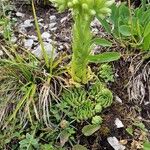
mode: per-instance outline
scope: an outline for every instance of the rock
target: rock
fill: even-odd
[[[34,42],[33,39],[28,39],[24,41],[24,47],[28,49],[31,49]]]
[[[38,41],[38,37],[33,35],[28,35],[28,38],[35,40],[33,41]]]
[[[37,21],[39,22],[43,22],[44,20],[45,19],[41,18]]]
[[[55,28],[50,28],[50,31],[56,31],[57,29],[57,27],[53,27]]]
[[[115,137],[108,137],[107,140],[110,145],[115,149],[113,150],[125,150],[126,147],[119,143],[118,139]]]
[[[11,42],[14,43],[16,43],[17,40],[16,36],[13,35],[11,38]]]
[[[50,29],[55,27],[56,23],[50,23],[49,26]]]
[[[69,17],[64,17],[59,21],[62,23],[64,23],[68,18]]]
[[[42,52],[41,45],[38,45],[36,49],[33,51],[32,52],[35,56],[41,59],[42,59]],[[52,46],[50,43],[44,42],[45,49],[46,53],[50,56],[52,52],[53,47]],[[54,54],[53,58],[54,58],[58,55],[57,54],[55,51]]]
[[[115,123],[116,127],[119,128],[123,128],[124,126],[122,122],[119,118],[116,118]]]
[[[50,37],[50,33],[46,32],[42,33],[41,37],[44,39],[49,39]]]
[[[32,27],[33,26],[33,22],[32,24],[33,20],[32,19],[29,19],[25,20],[23,25],[25,28]]]
[[[0,57],[4,55],[2,54],[4,54],[2,50],[0,50]]]
[[[115,99],[117,102],[122,103],[122,100],[117,96],[116,95]]]
[[[96,28],[92,28],[92,31],[94,35],[98,34],[99,32],[100,31]]]
[[[17,12],[16,15],[18,17],[24,17],[26,15],[20,12]]]
[[[100,25],[100,21],[96,18],[91,22],[91,26],[94,27],[99,27]]]
[[[57,16],[54,15],[50,16],[50,22],[56,22],[56,17]]]

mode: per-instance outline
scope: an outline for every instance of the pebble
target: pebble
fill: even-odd
[[[4,51],[0,50],[0,56],[3,56],[3,52]]]
[[[57,16],[54,15],[50,16],[50,22],[56,22],[56,17]]]
[[[68,17],[64,17],[59,21],[62,23],[66,21]]]
[[[35,41],[39,40],[38,39],[38,37],[33,35],[28,35],[28,38],[33,39]]]
[[[54,27],[55,27],[56,23],[50,23],[49,26],[50,29]]]
[[[115,100],[120,103],[123,103],[121,99],[121,98],[116,95]]]
[[[122,122],[119,118],[116,118],[115,123],[116,127],[119,128],[123,128],[124,126]]]
[[[32,19],[29,19],[25,20],[23,25],[25,28],[32,27],[33,26],[33,22],[32,24],[33,20]]]
[[[24,41],[24,47],[28,49],[31,49],[34,42],[33,39],[28,39]]]
[[[17,39],[17,37],[13,35],[11,38],[11,42],[14,43],[16,43]]]
[[[126,147],[119,143],[118,139],[115,137],[108,137],[107,140],[110,145],[115,149],[113,150],[125,150]]]
[[[26,15],[20,12],[17,12],[16,15],[18,17],[24,17]]]
[[[32,51],[33,54],[40,59],[42,59],[42,52],[41,45],[38,45],[35,50]],[[46,52],[49,56],[51,55],[52,51],[53,48],[51,44],[46,42],[42,42],[44,43],[44,47]],[[54,56],[54,59],[57,55],[55,51],[53,58]]]
[[[91,26],[94,27],[100,26],[100,21],[96,18],[91,22]]]
[[[56,31],[57,29],[57,27],[53,27],[55,28],[50,28],[50,31]]]
[[[50,37],[50,33],[46,32],[43,32],[41,36],[43,39],[49,39]]]

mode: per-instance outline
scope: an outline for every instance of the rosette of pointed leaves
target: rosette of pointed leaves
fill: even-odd
[[[79,122],[83,120],[86,120],[93,117],[94,116],[96,112],[95,113],[94,107],[95,103],[91,101],[91,100],[87,98],[87,94],[85,90],[83,89],[79,89],[75,88],[69,91],[65,90],[62,94],[62,98],[61,102],[58,106],[62,111],[63,112],[68,116],[73,119]]]
[[[107,88],[104,86],[105,85],[99,82],[96,83],[96,84],[92,86],[90,93],[90,97],[96,100],[97,104],[97,107],[95,108],[96,110],[108,107],[112,104],[113,100],[113,95],[111,91]],[[101,107],[103,108],[100,108]]]
[[[98,93],[97,94],[95,97],[95,100],[100,103],[103,108],[109,107],[112,103],[113,99],[113,97],[112,93],[109,89],[105,88],[103,89]]]

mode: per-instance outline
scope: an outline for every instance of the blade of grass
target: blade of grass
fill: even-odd
[[[40,30],[37,18],[34,4],[34,1],[32,0],[32,7],[34,19],[36,28],[39,41],[41,46],[42,52],[46,65],[47,68],[49,68],[49,59],[44,47],[44,44],[42,39]]]

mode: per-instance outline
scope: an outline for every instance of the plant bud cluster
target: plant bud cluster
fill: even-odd
[[[86,16],[93,16],[97,15],[101,18],[105,18],[103,17],[110,15],[111,11],[111,9],[109,7],[113,4],[115,0],[49,0],[54,3],[57,8],[58,6],[59,11],[63,11],[68,8],[74,10],[79,13],[83,12]]]

